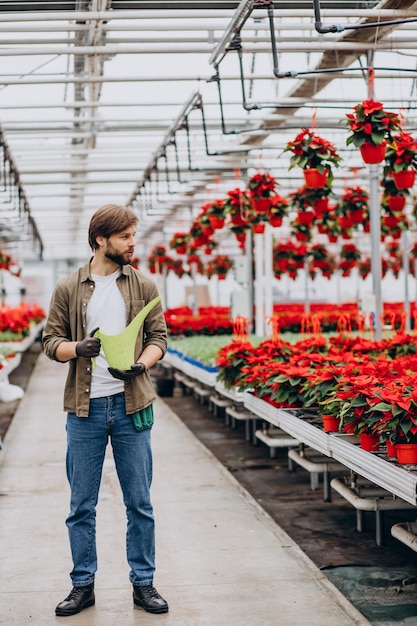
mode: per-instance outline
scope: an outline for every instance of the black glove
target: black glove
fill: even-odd
[[[125,381],[129,381],[142,374],[146,371],[146,367],[144,363],[139,362],[132,365],[130,370],[123,370],[115,368],[109,367],[108,370],[113,377],[117,379]]]
[[[88,358],[91,357],[97,357],[99,354],[101,346],[100,338],[94,338],[93,335],[95,334],[99,327],[98,327],[93,330],[81,341],[76,344],[76,355],[79,356]]]

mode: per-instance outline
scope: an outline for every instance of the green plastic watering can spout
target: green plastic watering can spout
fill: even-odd
[[[121,369],[130,369],[131,365],[135,362],[135,345],[137,336],[148,314],[162,298],[158,296],[152,300],[142,309],[122,332],[115,335],[111,335],[99,330],[93,335],[100,339],[107,362],[110,367]],[[93,361],[93,369],[95,366],[95,358]]]

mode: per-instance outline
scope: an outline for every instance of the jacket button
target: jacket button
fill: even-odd
[[[87,372],[90,372],[91,370],[90,366],[89,368],[88,366],[86,369]]]
[[[89,391],[88,387],[87,389],[86,387],[85,392],[88,393]]]

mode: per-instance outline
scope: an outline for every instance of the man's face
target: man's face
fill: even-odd
[[[112,235],[105,241],[104,255],[118,265],[125,265],[130,263],[134,254],[136,229],[134,225],[133,225],[120,232]]]

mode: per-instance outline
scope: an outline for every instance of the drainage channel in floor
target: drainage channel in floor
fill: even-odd
[[[321,569],[331,581],[364,616],[370,621],[373,626],[417,626],[417,567],[412,565],[392,569],[370,566],[347,565],[336,567],[325,567]]]

